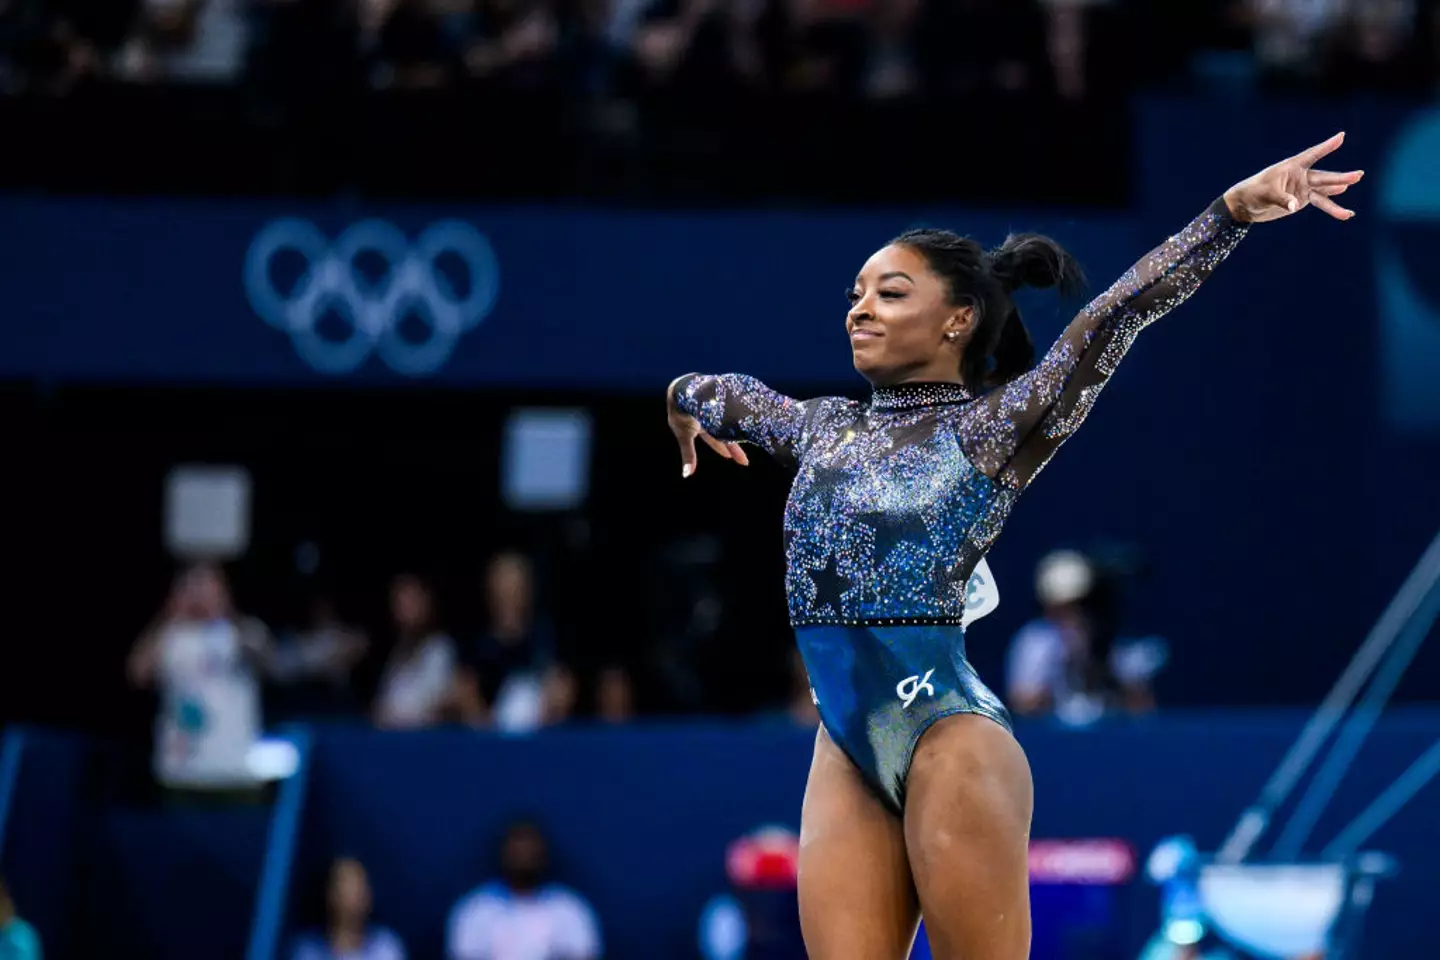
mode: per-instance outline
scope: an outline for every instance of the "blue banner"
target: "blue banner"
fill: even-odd
[[[0,200],[0,235],[6,238],[0,289],[9,317],[0,332],[0,376],[252,384],[301,381],[382,383],[421,380],[443,385],[655,389],[687,370],[732,368],[787,382],[831,382],[851,377],[843,292],[866,257],[891,236],[918,222],[950,224],[999,243],[1012,218],[918,211],[886,214],[713,213],[651,214],[534,209],[400,208],[172,201]],[[1052,229],[1105,272],[1117,271],[1136,248],[1129,225],[1027,217],[1026,225]]]

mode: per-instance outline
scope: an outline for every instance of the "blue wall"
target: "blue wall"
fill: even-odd
[[[312,919],[308,900],[329,857],[359,855],[372,869],[378,919],[397,927],[420,960],[437,957],[450,904],[494,869],[494,841],[506,820],[521,813],[537,816],[553,835],[557,875],[590,895],[601,915],[613,959],[692,955],[698,911],[705,898],[723,888],[723,849],[735,837],[766,822],[796,826],[812,740],[806,731],[758,724],[553,731],[529,740],[451,731],[401,735],[349,729],[319,730],[301,839],[292,875],[288,930]],[[67,920],[109,945],[142,947],[152,956],[239,956],[244,946],[265,831],[263,810],[171,814],[77,806],[79,780],[67,785],[42,771],[73,764],[84,748],[57,738],[40,745],[24,776],[4,860],[22,907],[55,945],[55,957],[74,956]],[[1019,728],[1036,780],[1035,838],[1114,837],[1130,841],[1143,858],[1161,837],[1188,832],[1206,850],[1218,845],[1301,728],[1303,714],[1236,712],[1171,716],[1080,731],[1033,724]],[[1398,856],[1402,874],[1380,887],[1364,956],[1428,956],[1440,951],[1440,938],[1426,913],[1440,878],[1440,824],[1432,815],[1439,784],[1432,784],[1368,845]],[[1398,712],[1383,720],[1313,839],[1316,850],[1440,735],[1440,712]],[[1157,924],[1155,891],[1138,882],[1121,901],[1127,946],[1134,949]]]

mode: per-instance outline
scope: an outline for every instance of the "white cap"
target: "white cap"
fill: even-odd
[[[1091,563],[1079,552],[1068,550],[1059,550],[1046,555],[1038,564],[1036,574],[1036,594],[1042,605],[1050,606],[1075,602],[1083,598],[1090,592],[1094,579]]]

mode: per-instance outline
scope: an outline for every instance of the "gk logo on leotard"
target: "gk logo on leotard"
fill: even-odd
[[[350,226],[332,244],[314,224],[301,219],[282,219],[265,226],[250,244],[244,267],[244,283],[251,306],[263,320],[288,334],[299,356],[321,373],[338,374],[355,370],[374,353],[397,373],[417,377],[435,372],[448,361],[463,334],[476,326],[492,310],[499,288],[498,262],[487,239],[467,223],[451,220],[433,223],[412,244],[401,230],[384,220],[366,220]],[[278,289],[272,273],[281,254],[297,255],[304,267],[288,292]],[[461,296],[447,269],[455,261],[463,270],[467,293]],[[372,261],[383,263],[384,271],[374,279],[363,268]],[[320,327],[327,317],[338,318],[334,337]]]
[[[935,695],[935,691],[929,680],[935,671],[931,668],[923,677],[917,676],[908,677],[897,685],[896,691],[902,702],[902,709],[908,708],[915,700],[922,690],[932,697]]]

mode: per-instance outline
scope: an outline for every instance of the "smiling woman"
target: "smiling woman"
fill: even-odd
[[[696,438],[729,460],[748,462],[737,441],[754,443],[796,472],[784,515],[789,613],[822,719],[802,813],[799,888],[807,953],[815,960],[898,960],[907,954],[922,911],[933,955],[941,960],[1022,960],[1030,949],[1027,842],[1033,801],[1030,771],[1000,700],[982,683],[965,655],[963,620],[967,580],[996,537],[1019,496],[1085,419],[1140,331],[1188,299],[1240,242],[1251,223],[1278,219],[1311,204],[1343,221],[1354,215],[1331,200],[1358,181],[1361,173],[1327,173],[1311,167],[1342,144],[1340,135],[1233,187],[1080,312],[1038,365],[1011,294],[1021,286],[1076,288],[1081,276],[1072,259],[1053,241],[1033,235],[1013,236],[993,252],[948,231],[911,231],[867,260],[851,290],[847,322],[855,367],[874,387],[868,404],[830,397],[798,402],[741,375],[680,377],[669,388],[669,423],[681,446],[685,476],[694,472]]]
[[[852,307],[847,319],[857,370],[873,382],[896,382],[907,379],[947,381],[959,374],[967,387],[977,391],[1012,380],[1034,365],[1034,347],[1011,295],[1022,286],[1045,288],[1057,286],[1067,296],[1079,291],[1084,279],[1076,262],[1055,241],[1033,234],[1013,235],[997,250],[985,251],[977,242],[946,230],[922,229],[907,232],[869,258],[848,295]]]

